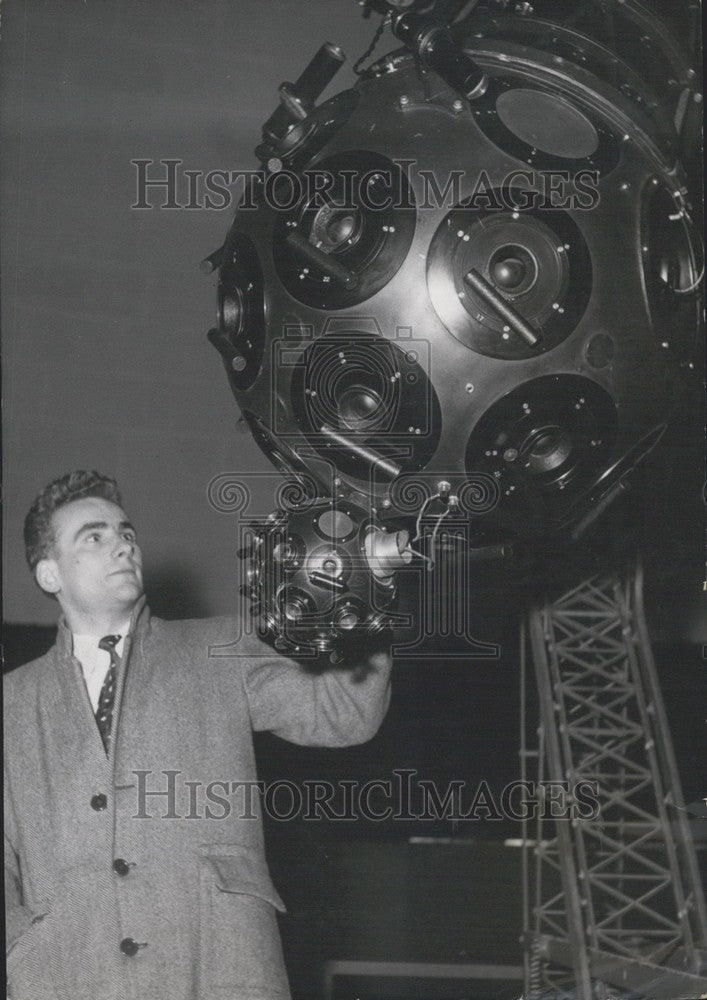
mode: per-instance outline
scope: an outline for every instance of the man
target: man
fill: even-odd
[[[284,909],[266,868],[257,796],[246,795],[256,779],[252,730],[270,730],[293,743],[338,746],[364,742],[375,734],[387,707],[391,659],[383,653],[372,655],[365,670],[331,670],[316,674],[272,652],[253,635],[239,635],[233,618],[168,622],[151,617],[143,596],[142,556],[115,482],[96,473],[74,472],[52,483],[38,496],[24,524],[28,560],[38,585],[57,600],[63,613],[55,646],[45,656],[7,675],[5,686],[5,848],[8,994],[15,1000],[276,1000],[289,997],[274,911]],[[226,782],[243,794],[233,809],[207,807],[196,795],[211,782]]]

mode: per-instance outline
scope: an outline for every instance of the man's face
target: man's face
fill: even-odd
[[[43,589],[55,594],[69,622],[84,620],[103,615],[129,614],[143,591],[141,551],[136,542],[136,534],[125,513],[117,504],[97,497],[89,497],[70,502],[56,510],[52,516],[54,543],[51,557],[40,561],[37,567],[37,579]]]

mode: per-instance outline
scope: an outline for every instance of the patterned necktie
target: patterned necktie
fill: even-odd
[[[108,635],[100,639],[98,644],[99,648],[108,652],[110,656],[110,665],[102,686],[95,715],[98,727],[107,755],[110,747],[111,728],[114,703],[117,667],[120,660],[115,648],[120,639],[120,635]]]

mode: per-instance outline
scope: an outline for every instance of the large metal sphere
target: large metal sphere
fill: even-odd
[[[458,31],[465,50],[489,77],[485,92],[469,102],[432,73],[421,76],[408,51],[385,57],[357,86],[327,101],[286,132],[249,194],[254,206],[239,209],[224,247],[219,279],[219,329],[215,336],[238,404],[265,453],[282,469],[308,470],[340,497],[376,510],[379,518],[414,516],[443,480],[459,497],[473,477],[489,480],[496,500],[471,513],[478,527],[532,540],[592,516],[658,440],[667,421],[680,367],[688,360],[700,312],[698,254],[666,103],[679,96],[673,87],[654,99],[634,67],[608,53],[594,39],[532,18],[473,19]],[[678,64],[673,76],[692,100],[686,68]]]

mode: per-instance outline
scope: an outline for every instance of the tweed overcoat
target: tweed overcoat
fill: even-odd
[[[238,618],[168,622],[151,617],[143,601],[137,606],[119,670],[110,754],[106,757],[67,627],[61,624],[55,646],[43,657],[10,673],[5,680],[5,848],[8,993],[13,1000],[280,1000],[288,997],[275,911],[284,909],[265,862],[252,730],[269,730],[297,744],[340,746],[364,742],[376,732],[388,705],[390,662],[387,654],[377,654],[356,671],[333,669],[319,674],[274,653],[254,635],[238,634]]]

